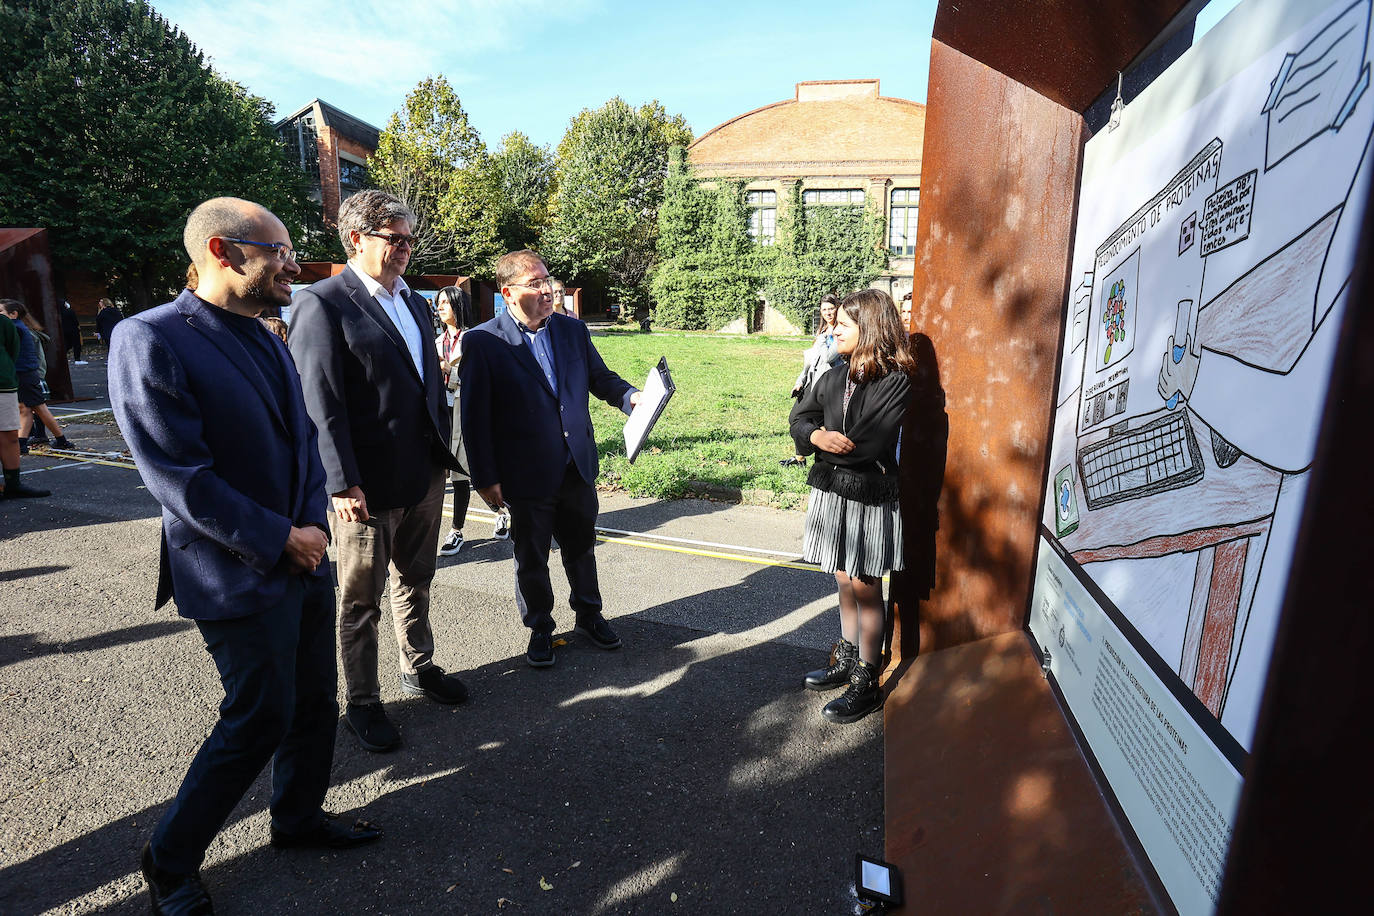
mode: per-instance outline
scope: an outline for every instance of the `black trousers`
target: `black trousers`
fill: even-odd
[[[334,591],[330,577],[294,576],[281,603],[249,617],[197,622],[218,670],[225,693],[219,719],[192,762],[175,799],[155,829],[150,843],[155,864],[172,872],[188,873],[199,869],[207,847],[268,761],[273,761],[271,811],[273,824],[286,832],[301,832],[320,822],[332,761],[338,713]]]
[[[595,488],[585,481],[571,462],[565,468],[561,485],[556,494],[544,499],[507,499],[511,515],[516,581],[516,599],[524,625],[535,632],[552,632],[555,626],[552,614],[553,594],[548,565],[552,537],[557,537],[562,562],[570,587],[569,602],[579,621],[598,616],[602,608],[595,558],[595,526],[599,505]]]

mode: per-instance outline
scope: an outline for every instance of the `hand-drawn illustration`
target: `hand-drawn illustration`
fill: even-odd
[[[1249,748],[1311,465],[1374,158],[1370,152],[1374,107],[1369,85],[1370,0],[1333,5],[1250,63],[1180,117],[1159,127],[1082,188],[1074,264],[1084,283],[1071,293],[1043,522],[1077,563],[1241,746]]]

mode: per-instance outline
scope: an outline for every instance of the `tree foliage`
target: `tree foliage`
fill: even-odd
[[[418,240],[410,261],[419,272],[487,273],[494,258],[502,254],[498,223],[500,215],[499,196],[486,146],[468,118],[454,89],[443,76],[424,79],[408,94],[401,109],[392,115],[380,136],[378,150],[369,161],[369,176],[378,186],[402,198],[416,214],[417,222],[412,229]]]
[[[0,108],[7,113],[0,150],[0,224],[47,227],[58,268],[87,269],[103,275],[139,309],[164,299],[181,285],[187,258],[180,242],[186,217],[195,204],[214,196],[231,195],[256,200],[276,212],[296,235],[312,210],[305,178],[287,162],[271,124],[271,105],[214,73],[189,39],[141,0],[3,0],[0,7]]]
[[[648,273],[656,254],[659,209],[663,197],[669,147],[688,144],[693,137],[682,115],[669,115],[657,100],[635,109],[618,96],[596,110],[585,109],[573,118],[556,152],[552,220],[543,238],[543,251],[551,266],[577,284],[602,286],[619,302],[631,306],[648,303]]]
[[[882,218],[869,206],[803,206],[800,184],[793,183],[783,202],[774,245],[756,246],[748,234],[748,211],[744,204],[746,181],[725,179],[703,182],[694,177],[681,149],[672,152],[660,215],[659,256],[651,281],[656,321],[664,327],[716,330],[737,318],[748,317],[762,298],[800,327],[808,327],[821,296],[828,292],[843,295],[869,285],[881,272],[886,262]]]
[[[505,136],[500,147],[490,158],[490,166],[500,208],[497,229],[503,252],[538,247],[543,232],[548,225],[550,201],[554,177],[554,160],[548,148],[536,145],[523,133],[516,131]]]

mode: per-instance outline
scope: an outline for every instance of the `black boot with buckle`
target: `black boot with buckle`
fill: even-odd
[[[855,722],[882,706],[882,694],[878,682],[879,671],[875,665],[859,660],[855,664],[849,680],[849,686],[843,695],[827,704],[823,710],[824,717],[831,722],[845,724]]]
[[[857,645],[842,639],[834,646],[828,667],[809,672],[804,679],[807,690],[826,691],[845,685],[848,681],[858,657]]]

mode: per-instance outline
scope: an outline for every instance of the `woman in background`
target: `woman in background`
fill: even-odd
[[[21,454],[26,454],[29,448],[50,445],[44,427],[53,434],[52,446],[61,449],[72,449],[74,445],[66,438],[62,428],[47,406],[46,363],[46,344],[50,339],[41,323],[18,300],[6,299],[0,301],[7,316],[13,321],[20,337],[20,355],[16,363],[21,421],[19,436]],[[42,422],[35,429],[34,417]]]
[[[442,330],[435,340],[452,419],[450,448],[462,469],[449,472],[453,490],[453,508],[450,531],[440,546],[439,554],[446,557],[457,554],[465,542],[462,531],[471,495],[471,482],[466,470],[467,459],[463,444],[460,417],[460,409],[458,364],[461,357],[461,335],[471,324],[471,301],[469,295],[461,288],[450,286],[440,290],[436,296],[436,307]]]
[[[796,381],[791,393],[793,398],[800,399],[808,388],[827,371],[840,361],[840,355],[836,348],[835,335],[836,317],[839,299],[834,295],[827,293],[822,297],[818,313],[816,334],[812,346],[805,351],[803,357],[803,368]],[[782,467],[806,466],[806,457],[800,453],[779,462]]]
[[[805,687],[822,692],[849,683],[844,695],[824,706],[823,716],[835,723],[856,722],[883,704],[878,679],[885,629],[882,578],[890,571],[903,569],[903,536],[899,505],[897,446],[915,364],[896,308],[888,294],[869,288],[846,297],[838,311],[835,334],[838,353],[848,361],[831,369],[810,386],[790,414],[790,430],[799,454],[816,453],[817,459],[807,477],[811,490],[805,524],[804,557],[836,575],[841,634],[828,667],[806,674]]]

